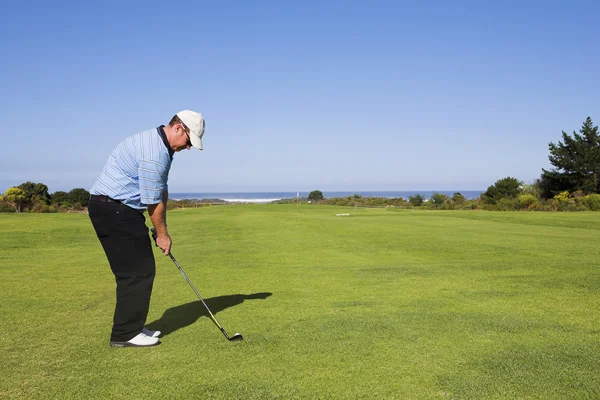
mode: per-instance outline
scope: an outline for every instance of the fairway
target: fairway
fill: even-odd
[[[114,306],[114,279],[86,214],[0,214],[0,325],[3,329],[0,344],[0,398],[47,399],[468,399],[600,399],[600,213],[489,212],[481,211],[421,211],[302,205],[265,205],[214,206],[168,212],[168,226],[174,243],[172,252],[228,334],[241,332],[244,342],[228,342],[207,316],[205,310],[170,259],[156,251],[157,271],[148,325],[165,333],[160,346],[143,349],[113,349],[108,346]]]

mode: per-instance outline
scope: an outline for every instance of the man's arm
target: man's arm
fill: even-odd
[[[163,251],[165,255],[169,255],[172,242],[167,230],[166,217],[168,194],[168,190],[164,190],[162,196],[162,200],[160,203],[148,205],[148,212],[152,223],[156,231],[157,237],[156,242],[159,247]]]

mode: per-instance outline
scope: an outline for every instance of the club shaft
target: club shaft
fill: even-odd
[[[227,339],[229,339],[228,335],[224,329],[218,322],[200,294],[190,280],[186,274],[177,261],[170,252],[169,255],[172,260],[195,293],[202,303],[208,312],[211,319],[214,323],[220,330]]]

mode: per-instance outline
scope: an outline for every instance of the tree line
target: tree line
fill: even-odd
[[[451,196],[435,193],[428,200],[417,194],[406,199],[364,198],[357,194],[346,197],[325,199],[321,191],[312,191],[306,200],[323,204],[364,206],[407,206],[437,209],[466,209],[508,210],[571,211],[600,210],[600,140],[598,126],[594,126],[592,119],[588,117],[584,122],[579,132],[574,132],[570,135],[562,131],[562,141],[549,143],[549,158],[552,168],[548,170],[542,168],[541,176],[528,185],[514,177],[508,177],[498,180],[476,199],[468,200],[459,192]]]
[[[47,185],[28,181],[18,186],[9,188],[5,191],[4,195],[0,195],[0,212],[63,212],[84,210],[87,206],[90,194],[88,191],[82,188],[74,188],[68,192],[62,191],[56,191],[50,195]]]
[[[511,176],[498,180],[476,199],[467,199],[460,192],[451,196],[435,192],[428,200],[417,194],[406,199],[400,198],[385,198],[363,197],[357,193],[352,196],[325,199],[321,190],[313,190],[302,202],[337,205],[393,207],[406,206],[439,209],[481,209],[494,210],[569,211],[600,210],[600,137],[598,126],[594,126],[592,119],[588,116],[578,133],[574,131],[571,136],[562,130],[562,141],[549,143],[549,160],[552,168],[548,170],[542,168],[541,176],[529,185]],[[68,192],[58,191],[50,194],[46,185],[42,183],[26,182],[18,186],[7,189],[4,195],[0,195],[0,212],[60,212],[86,209],[90,192],[81,188],[75,188]],[[192,200],[175,201],[169,200],[169,208],[209,205],[206,201],[196,203]],[[277,203],[295,203],[299,199],[284,199]]]

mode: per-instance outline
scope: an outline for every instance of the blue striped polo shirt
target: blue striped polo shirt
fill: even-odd
[[[90,190],[90,194],[105,195],[135,209],[142,210],[146,209],[148,205],[161,203],[163,190],[168,190],[167,180],[173,157],[173,150],[169,148],[162,126],[141,132],[127,138],[120,143],[110,155],[100,176]]]

